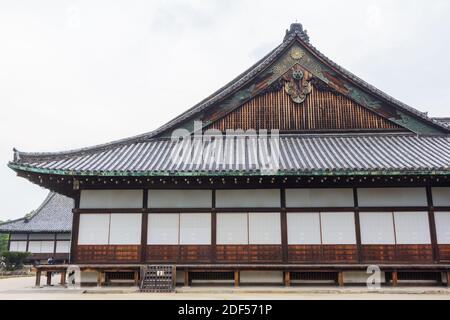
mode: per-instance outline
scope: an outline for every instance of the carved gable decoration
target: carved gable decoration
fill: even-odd
[[[312,91],[312,87],[310,82],[312,78],[312,74],[307,71],[299,65],[297,64],[288,71],[283,77],[284,85],[284,89],[286,93],[290,96],[293,102],[300,104],[304,102],[306,98]]]

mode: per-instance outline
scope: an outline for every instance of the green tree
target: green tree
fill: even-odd
[[[6,234],[1,234],[0,232],[0,256],[3,252],[7,251],[8,247],[8,235]],[[1,224],[3,222],[1,221],[0,221]]]
[[[8,247],[8,235],[6,234],[0,234],[0,255],[3,252],[7,251]]]

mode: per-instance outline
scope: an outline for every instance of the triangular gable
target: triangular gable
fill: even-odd
[[[358,105],[396,125],[418,134],[449,134],[450,130],[441,124],[429,118],[425,114],[405,105],[366,83],[327,58],[311,45],[305,31],[299,24],[293,24],[283,43],[264,58],[229,84],[191,109],[154,132],[153,136],[170,136],[172,131],[176,129],[186,129],[191,132],[195,129],[194,122],[201,120],[205,128],[210,127],[214,122],[259,96],[278,81],[284,75],[297,66],[307,71],[314,80],[322,83]]]

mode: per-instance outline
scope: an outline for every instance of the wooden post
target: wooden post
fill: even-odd
[[[41,271],[39,268],[36,272],[36,278],[35,285],[36,287],[40,287],[41,277],[42,272]]]
[[[239,270],[235,270],[234,273],[234,287],[236,287],[236,288],[240,286],[240,272]]]
[[[362,248],[361,231],[360,218],[359,203],[357,191],[357,188],[353,188],[354,205],[355,207],[354,216],[355,228],[357,247],[357,254],[358,262],[361,263],[362,261]]]
[[[185,269],[184,276],[184,285],[185,287],[189,287],[190,286],[189,281],[189,270],[187,269]]]
[[[280,191],[281,212],[280,212],[281,234],[282,240],[281,238],[282,250],[282,256],[283,262],[287,263],[289,259],[288,254],[288,239],[287,222],[286,201],[286,195],[285,190],[283,187]]]
[[[448,271],[446,272],[447,278],[447,287],[450,287],[450,271]]]
[[[75,200],[75,208],[73,211],[72,231],[71,238],[71,243],[70,260],[69,258],[70,263],[76,263],[76,259],[78,240],[79,229],[80,215],[78,211],[80,204],[80,192],[78,192],[78,193]]]
[[[426,189],[428,205],[428,216],[430,232],[430,235],[432,247],[433,261],[436,262],[440,261],[440,255],[438,242],[437,237],[437,232],[436,227],[435,216],[433,200],[432,191],[431,187],[428,186]]]
[[[61,275],[60,283],[61,285],[65,285],[66,283],[66,270],[63,271],[62,270],[60,275]]]
[[[102,286],[102,281],[103,275],[101,271],[97,271],[97,286],[100,287]]]
[[[341,271],[339,271],[338,276],[338,284],[340,287],[344,287],[344,273]]]
[[[216,200],[216,191],[214,188],[211,193],[212,197],[211,202],[212,206],[211,215],[211,251],[212,249],[211,255],[211,259],[214,264],[217,260],[217,221]]]
[[[147,240],[148,232],[148,215],[149,215],[146,211],[148,208],[148,189],[146,188],[144,189],[143,190],[143,198],[142,205],[143,209],[141,223],[141,257],[140,261],[144,264],[146,262],[147,258],[147,246],[148,238]]]
[[[290,271],[285,271],[284,274],[284,283],[285,287],[290,287],[291,285],[291,275]]]
[[[392,272],[392,285],[394,286],[398,286],[398,274],[397,270],[396,270]]]
[[[48,271],[46,273],[46,284],[47,286],[51,286],[52,274],[52,272]]]
[[[139,286],[139,271],[136,271],[135,269],[134,274],[134,284],[135,286]]]
[[[141,231],[141,255],[140,260],[142,264],[146,263],[147,257],[147,242],[148,222],[148,216],[149,214],[144,212],[143,214],[142,212],[141,224],[142,222]]]

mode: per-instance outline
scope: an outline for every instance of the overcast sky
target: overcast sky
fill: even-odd
[[[216,0],[89,1],[0,0],[0,220],[19,218],[38,207],[48,191],[16,176],[6,165],[12,158],[12,147],[25,151],[60,151],[103,143],[153,130],[192,106],[242,72],[281,42],[286,28],[297,20],[308,30],[312,44],[332,59],[362,78],[404,102],[433,116],[450,116],[450,0],[417,1],[411,0],[366,1],[362,0],[334,1],[308,1]]]

